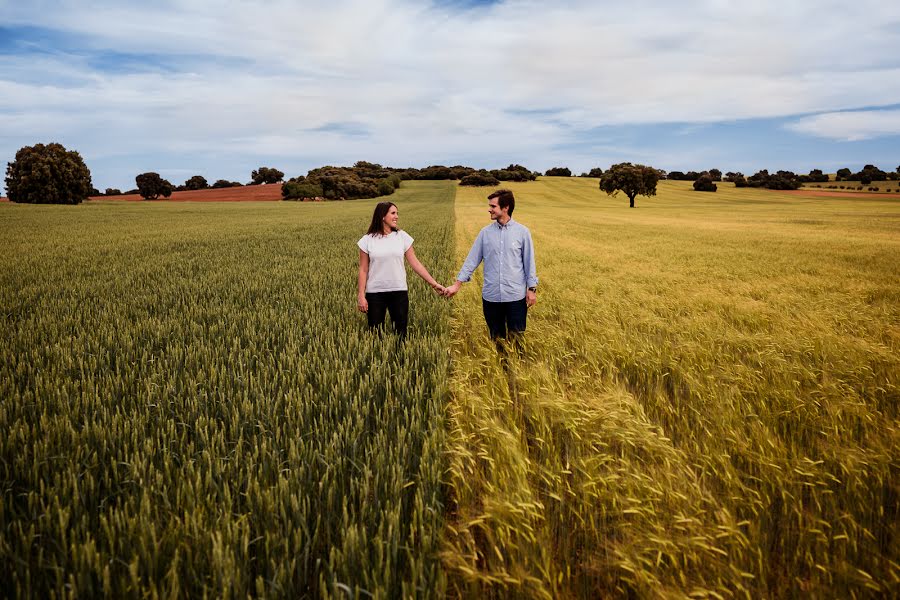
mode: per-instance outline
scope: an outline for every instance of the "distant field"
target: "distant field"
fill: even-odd
[[[592,179],[542,178],[536,183],[510,185],[520,201],[514,217],[531,227],[536,243],[540,284],[537,307],[530,312],[526,354],[505,373],[483,331],[478,284],[470,284],[453,302],[452,400],[448,414],[452,500],[445,554],[451,589],[462,596],[595,597],[882,597],[897,594],[900,583],[900,254],[900,202],[871,196],[852,199],[814,198],[723,185],[717,193],[694,193],[689,182],[661,182],[656,198],[639,197],[633,210],[625,197],[608,198]],[[457,264],[487,217],[485,190],[460,188],[456,201]]]

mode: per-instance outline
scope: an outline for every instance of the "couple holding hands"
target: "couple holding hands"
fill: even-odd
[[[358,309],[367,314],[369,328],[381,328],[388,312],[395,329],[401,338],[405,337],[408,321],[409,305],[404,258],[415,272],[439,294],[449,298],[457,294],[463,282],[468,282],[479,265],[484,261],[484,281],[482,293],[484,315],[492,338],[497,339],[524,332],[526,327],[527,308],[535,304],[537,283],[534,249],[530,231],[511,217],[516,204],[512,191],[500,189],[487,196],[491,223],[480,231],[453,285],[446,287],[439,284],[417,258],[413,249],[413,237],[398,228],[398,208],[393,202],[381,202],[376,206],[368,231],[359,241]]]

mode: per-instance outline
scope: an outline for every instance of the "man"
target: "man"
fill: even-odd
[[[468,282],[480,263],[484,261],[484,280],[482,294],[484,316],[493,339],[506,338],[508,333],[519,334],[526,330],[527,309],[536,303],[536,291],[538,283],[532,238],[528,228],[512,219],[515,203],[513,192],[501,188],[488,196],[490,217],[493,222],[482,229],[475,241],[458,275],[455,283],[446,289],[446,296],[451,297],[457,293],[464,282]]]

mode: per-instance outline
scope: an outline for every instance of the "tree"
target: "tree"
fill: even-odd
[[[173,189],[172,183],[160,177],[158,173],[152,172],[148,172],[137,175],[135,179],[138,190],[141,196],[146,199],[156,199],[160,196],[167,197],[171,196]]]
[[[120,190],[116,188],[106,188],[105,193],[106,196],[111,196],[120,195],[122,194],[121,190]]]
[[[656,195],[656,187],[661,173],[656,169],[643,165],[626,162],[613,165],[604,173],[599,182],[600,189],[613,196],[619,191],[623,191],[629,198],[631,208],[634,208],[634,200],[637,195],[650,196]]]
[[[598,178],[602,177],[603,173],[603,172],[602,168],[596,167],[590,170],[587,175],[588,177],[597,178]]]
[[[820,169],[812,169],[808,175],[804,176],[800,176],[799,179],[804,182],[808,182],[817,183],[826,182],[829,180],[829,176]]]
[[[887,181],[887,173],[871,164],[866,164],[861,171],[850,176],[849,179],[856,180],[864,185],[868,185],[874,181]]]
[[[185,181],[184,188],[187,190],[198,190],[207,189],[209,186],[207,180],[203,177],[199,175],[196,175]]]
[[[715,169],[709,169],[708,173],[712,181],[716,182],[718,181],[722,181],[722,174],[721,170],[713,168]]]
[[[46,145],[40,143],[33,146],[25,146],[18,150],[13,162],[8,163],[5,182],[9,201],[20,203],[79,204],[90,196],[94,190],[90,171],[77,151],[68,151],[60,143],[50,143]]]
[[[281,182],[285,174],[278,169],[266,167],[261,167],[257,170],[252,171],[251,176],[251,185],[270,184]]]
[[[566,167],[553,167],[555,168],[548,169],[545,173],[546,176],[554,176],[571,177],[571,170]]]
[[[717,192],[717,187],[709,173],[703,173],[693,184],[694,191],[711,192]]]
[[[667,175],[667,179],[672,180],[685,180],[685,174],[680,171],[670,171]]]

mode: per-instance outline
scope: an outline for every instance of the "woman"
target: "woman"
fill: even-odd
[[[367,313],[369,328],[381,327],[388,311],[395,329],[401,338],[405,337],[408,320],[409,305],[404,256],[415,273],[428,283],[438,293],[443,295],[445,290],[418,260],[412,247],[413,239],[409,234],[398,229],[398,209],[394,203],[385,201],[377,204],[368,231],[359,241],[358,307],[361,312]]]

